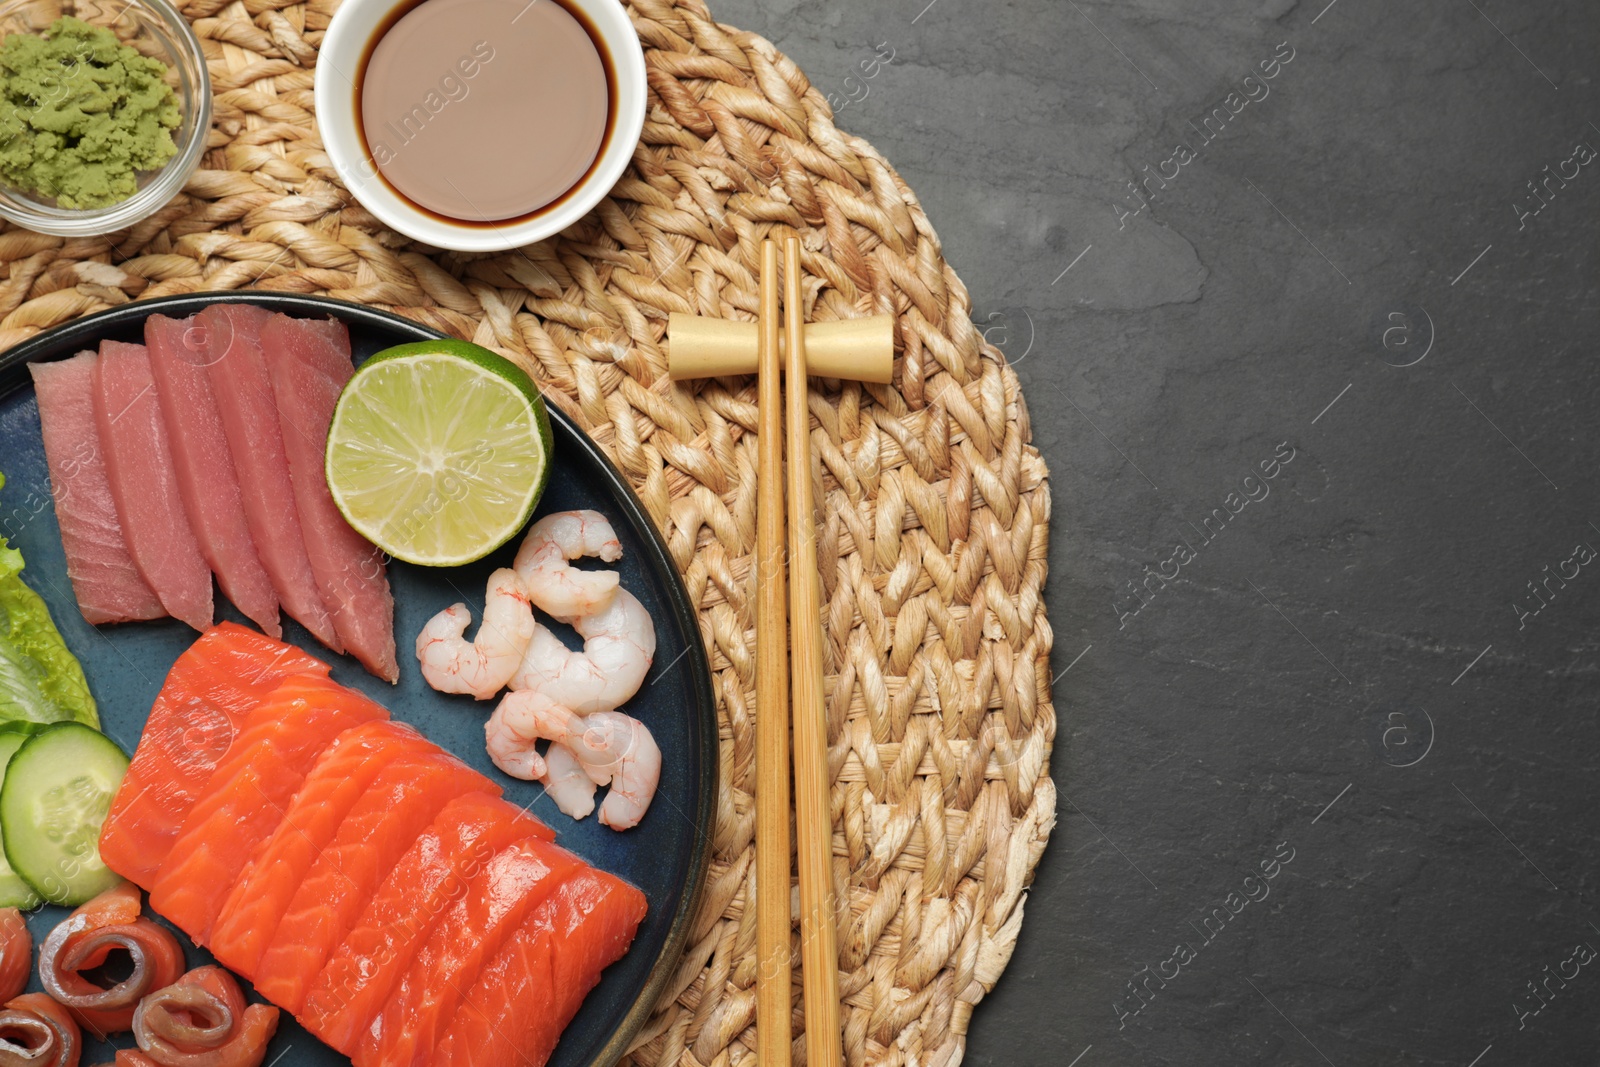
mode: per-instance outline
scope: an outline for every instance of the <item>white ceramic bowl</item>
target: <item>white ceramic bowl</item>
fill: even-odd
[[[557,234],[592,210],[620,179],[639,141],[646,110],[646,74],[642,46],[620,0],[565,0],[586,15],[611,60],[618,92],[612,133],[586,178],[564,199],[525,218],[503,223],[456,223],[416,207],[382,180],[358,129],[358,69],[370,40],[395,11],[410,5],[406,0],[344,0],[330,23],[319,52],[314,85],[317,119],[325,149],[342,181],[361,204],[386,225],[411,238],[439,248],[472,252],[498,251],[527,245]]]

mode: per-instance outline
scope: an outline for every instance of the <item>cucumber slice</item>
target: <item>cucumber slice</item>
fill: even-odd
[[[30,910],[41,903],[42,899],[12,868],[0,855],[0,907],[14,907],[24,910]],[[0,727],[0,780],[3,780],[5,767],[13,754],[34,731]]]
[[[118,883],[121,878],[105,866],[98,852],[98,839],[113,798],[127,770],[129,759],[108,737],[81,723],[63,721],[25,739],[11,758],[0,791],[0,824],[6,859],[23,880],[49,902],[76,907]]]

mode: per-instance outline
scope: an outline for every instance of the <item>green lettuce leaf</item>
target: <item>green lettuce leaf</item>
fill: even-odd
[[[21,580],[20,573],[24,565],[21,553],[0,537],[0,722],[17,721],[39,723],[74,720],[99,729],[96,706],[81,667],[64,642],[43,600]],[[0,473],[0,487],[4,486],[4,476]]]

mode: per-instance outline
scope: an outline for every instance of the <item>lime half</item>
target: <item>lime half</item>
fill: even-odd
[[[530,377],[513,363],[481,347],[454,339],[401,344],[370,357],[347,383],[337,403],[328,436],[325,471],[333,499],[351,526],[389,555],[408,562],[431,566],[453,566],[478,560],[515,536],[527,524],[548,480],[552,435],[543,399]]]

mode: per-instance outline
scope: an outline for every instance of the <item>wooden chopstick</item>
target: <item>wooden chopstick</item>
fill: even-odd
[[[832,826],[827,753],[827,728],[823,689],[820,578],[817,562],[809,435],[808,386],[799,241],[791,236],[785,244],[784,301],[787,466],[790,578],[790,610],[794,785],[800,900],[807,1067],[842,1067],[842,1053],[832,861]]]
[[[776,243],[764,240],[761,256],[758,376],[757,594],[756,613],[756,818],[757,1062],[766,1067],[788,1067],[791,1061],[791,990],[792,986],[789,799],[790,776],[787,596],[783,464],[783,414],[780,390],[778,257]]]

